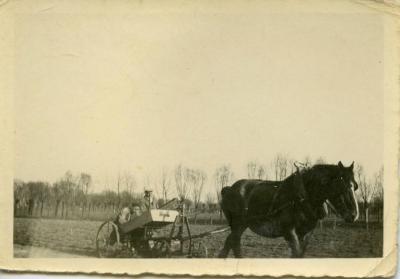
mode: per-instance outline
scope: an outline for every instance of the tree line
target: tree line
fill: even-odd
[[[114,182],[104,181],[106,190],[99,192],[93,192],[93,177],[87,173],[74,174],[68,170],[60,179],[53,183],[42,181],[30,181],[14,180],[14,216],[28,216],[64,218],[89,218],[95,214],[110,215],[114,214],[123,206],[129,205],[133,202],[143,203],[143,189],[150,189],[154,191],[154,206],[159,207],[174,197],[178,197],[184,200],[187,208],[196,216],[200,213],[218,213],[222,219],[222,213],[219,207],[221,189],[225,186],[232,184],[236,178],[230,165],[226,164],[216,168],[209,178],[204,170],[179,165],[171,170],[163,168],[160,173],[145,174],[142,185],[139,185],[134,175],[129,172],[119,173]],[[383,209],[383,168],[370,178],[365,173],[364,168],[358,164],[355,169],[355,178],[359,186],[357,193],[358,200],[363,213],[363,218],[367,222],[371,212],[381,218]],[[269,164],[263,164],[256,161],[250,161],[245,166],[247,178],[254,179],[283,180],[295,171],[294,164],[295,160],[283,154],[277,154]],[[321,157],[312,162],[311,158],[307,157],[301,161],[304,165],[322,164],[326,161]],[[205,185],[213,185],[214,190],[204,191]]]

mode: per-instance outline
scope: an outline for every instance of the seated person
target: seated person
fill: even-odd
[[[131,204],[131,205],[123,207],[118,215],[114,221],[114,223],[118,226],[126,223],[143,214],[142,213],[142,212],[140,204],[135,202]],[[134,237],[140,237],[143,235],[143,231],[139,228],[130,234]],[[110,236],[110,242],[112,246],[117,240],[115,231],[113,230]],[[123,236],[121,235],[121,237],[125,237]]]
[[[118,215],[115,221],[116,224],[118,225],[123,224],[143,214],[140,206],[138,203],[133,203],[129,206],[127,206],[123,208],[122,209]]]

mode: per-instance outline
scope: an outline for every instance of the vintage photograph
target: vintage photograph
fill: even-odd
[[[12,225],[12,255],[14,259],[78,259],[103,262],[104,258],[115,261],[153,259],[170,261],[205,259],[217,261],[221,259],[373,259],[379,262],[385,255],[384,241],[388,216],[385,211],[389,189],[385,179],[393,174],[391,165],[387,174],[388,129],[387,90],[387,24],[380,11],[344,0],[331,12],[323,12],[322,4],[316,4],[307,12],[288,13],[262,1],[244,6],[237,2],[163,4],[149,1],[139,2],[90,3],[83,1],[80,5],[24,7],[14,18],[13,156]]]
[[[366,16],[350,26],[351,17],[329,15],[286,18],[240,17],[209,16],[196,18],[143,18],[143,23],[131,18],[109,21],[102,17],[49,16],[27,17],[18,26],[16,50],[19,61],[16,76],[18,83],[15,97],[16,149],[14,192],[14,257],[63,257],[68,256],[129,257],[343,257],[382,257],[383,225],[383,116],[382,25],[372,16]]]

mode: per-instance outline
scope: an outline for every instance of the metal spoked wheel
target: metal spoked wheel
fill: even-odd
[[[117,226],[114,222],[110,221],[105,221],[99,228],[96,237],[96,249],[98,257],[103,258],[108,258],[117,257],[121,249],[120,237]]]

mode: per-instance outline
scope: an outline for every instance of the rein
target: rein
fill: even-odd
[[[283,210],[290,207],[294,207],[297,201],[293,200],[291,200],[285,203],[279,207],[278,208],[274,208],[275,202],[281,191],[282,185],[280,185],[274,194],[271,204],[267,212],[268,213],[253,216],[249,216],[249,219],[253,219],[270,218],[276,215]],[[299,200],[300,204],[304,203],[307,199],[303,199]],[[248,208],[246,207],[245,209],[247,215]]]
[[[312,204],[308,198],[304,198],[299,200],[291,200],[276,208],[274,208],[275,202],[281,191],[281,187],[279,187],[276,191],[272,199],[271,205],[266,213],[252,216],[248,216],[249,219],[260,219],[265,218],[267,219],[273,217],[282,211],[288,208],[293,207],[297,204],[303,205],[304,204],[309,203],[308,207]],[[309,169],[309,167],[305,165],[301,164],[299,166],[295,164],[296,167],[300,173],[302,173],[307,170]],[[333,212],[336,216],[338,212],[332,204],[327,198],[325,201],[326,203]],[[320,218],[316,216],[315,212],[307,212],[310,210],[306,209],[306,214],[309,213],[310,217],[317,220]],[[246,206],[245,210],[247,216],[248,210],[248,209]],[[315,208],[311,209],[315,210]],[[336,179],[340,179],[340,176],[339,178]]]

